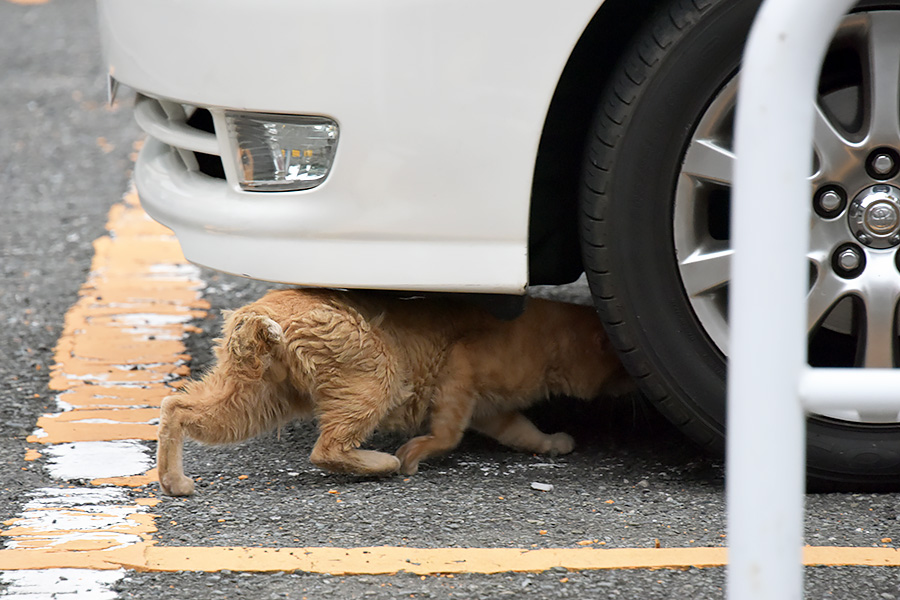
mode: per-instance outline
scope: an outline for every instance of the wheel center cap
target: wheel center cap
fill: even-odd
[[[900,244],[900,189],[893,186],[879,184],[865,189],[858,194],[850,204],[848,211],[848,223],[852,233],[860,243],[873,248],[889,248]]]
[[[865,212],[864,219],[865,227],[875,233],[882,234],[893,232],[897,227],[898,219],[897,208],[889,202],[879,201],[867,208]]]

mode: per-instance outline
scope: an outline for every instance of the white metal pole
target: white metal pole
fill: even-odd
[[[731,335],[728,388],[727,482],[729,558],[727,582],[729,600],[801,599],[803,592],[802,552],[805,467],[805,415],[797,392],[806,361],[806,306],[811,189],[806,179],[811,170],[814,105],[818,75],[827,46],[841,18],[853,6],[853,0],[766,0],[758,13],[745,50],[739,89],[736,128],[736,166],[732,208],[732,240],[734,251],[730,297]]]
[[[799,394],[804,406],[808,411],[817,413],[845,409],[851,409],[884,413],[891,410],[900,416],[900,369],[878,368],[855,369],[839,368],[807,368],[800,379],[799,386]]]

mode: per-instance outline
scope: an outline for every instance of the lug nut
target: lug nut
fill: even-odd
[[[860,257],[857,251],[851,248],[847,248],[838,255],[838,263],[845,271],[851,271],[859,267],[860,263]]]
[[[831,264],[836,274],[842,278],[851,279],[858,277],[865,270],[866,260],[865,254],[859,247],[851,243],[846,243],[837,248],[832,256]]]
[[[814,196],[813,207],[816,213],[822,218],[831,219],[837,217],[844,210],[847,200],[846,194],[840,186],[834,185],[828,185],[819,189]]]
[[[894,168],[894,160],[890,155],[883,153],[875,155],[872,161],[872,168],[878,175],[886,175]]]
[[[821,195],[819,199],[819,204],[825,211],[832,212],[839,208],[842,200],[839,194],[832,190],[828,190]]]
[[[894,148],[888,147],[875,148],[869,155],[865,163],[865,168],[868,175],[876,180],[885,181],[894,178],[900,170],[900,155]]]

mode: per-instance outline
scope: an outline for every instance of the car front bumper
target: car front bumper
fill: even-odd
[[[138,120],[149,135],[136,165],[135,182],[147,212],[175,231],[188,258],[196,263],[254,278],[307,285],[443,291],[521,293],[527,284],[528,209],[535,158],[547,108],[570,51],[597,8],[598,0],[579,0],[557,5],[546,0],[444,1],[412,3],[395,0],[314,1],[174,0],[98,0],[107,65],[113,78],[141,92]],[[331,173],[321,186],[301,192],[247,192],[239,189],[223,121],[225,109],[328,116],[339,123],[341,134]],[[177,113],[208,109],[216,128],[213,134],[189,128]],[[220,158],[225,178],[211,177],[197,169],[196,152]]]

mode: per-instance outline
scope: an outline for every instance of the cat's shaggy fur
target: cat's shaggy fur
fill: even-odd
[[[499,320],[483,310],[452,300],[405,300],[377,294],[298,289],[274,291],[228,315],[215,350],[217,364],[199,381],[189,382],[181,392],[162,401],[158,454],[159,478],[163,491],[174,496],[192,494],[194,482],[183,473],[182,448],[184,435],[204,443],[219,444],[245,440],[297,418],[316,418],[320,433],[309,459],[317,466],[331,471],[373,475],[416,473],[420,460],[455,448],[468,426],[506,445],[531,452],[564,454],[573,450],[573,439],[565,433],[544,434],[518,411],[554,394],[593,399],[607,383],[626,379],[621,366],[592,308],[531,298],[522,316],[510,321]],[[409,440],[394,455],[358,448],[376,428],[414,432],[427,425],[431,432]]]

